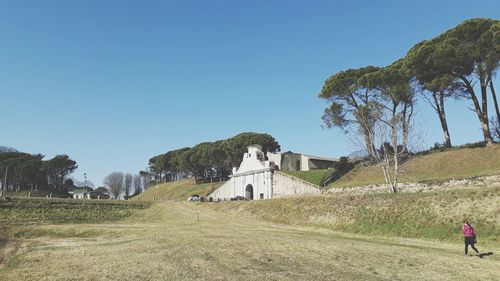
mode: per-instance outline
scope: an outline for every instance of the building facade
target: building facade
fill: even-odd
[[[222,200],[229,200],[233,198],[239,199],[254,200],[268,199],[288,196],[300,194],[321,194],[321,189],[317,186],[312,184],[277,171],[278,167],[271,159],[267,160],[259,145],[253,145],[248,147],[248,151],[244,155],[239,168],[233,168],[233,173],[230,179],[223,185],[208,195],[209,200],[215,201]]]
[[[267,155],[268,159],[274,163],[280,171],[307,171],[317,169],[327,169],[333,167],[334,162],[338,161],[338,159],[322,157],[315,156],[296,153],[289,151],[282,153],[272,153],[268,152]]]

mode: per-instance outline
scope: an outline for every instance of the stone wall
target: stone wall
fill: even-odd
[[[266,199],[270,199],[272,195],[271,192],[271,171],[269,170],[259,172],[235,175],[230,180],[207,196],[208,198],[212,197],[212,200],[229,200],[237,196],[241,196],[246,197],[246,189],[250,184],[253,191],[253,196],[252,200]]]
[[[233,189],[233,182],[231,178],[230,180],[226,182],[221,186],[207,196],[208,199],[212,198],[212,200],[216,201],[220,199],[221,200],[228,198],[227,200],[234,197],[233,194],[234,194]]]
[[[222,200],[229,200],[237,196],[246,196],[246,188],[248,185],[252,185],[253,191],[253,200],[267,199],[291,196],[296,195],[318,195],[322,193],[320,187],[292,176],[276,171],[273,173],[270,171],[261,171],[263,172],[252,173],[244,175],[237,175],[232,178],[223,185],[211,193],[206,197],[215,201]]]
[[[320,187],[289,175],[276,171],[272,174],[272,195],[266,183],[270,180],[270,175],[248,175],[244,177],[239,177],[239,188],[232,187],[236,183],[236,179],[232,179],[228,181],[209,195],[208,198],[212,197],[215,200],[228,200],[237,196],[245,196],[245,186],[249,183],[262,183],[261,185],[257,184],[254,188],[254,199],[260,199],[260,193],[263,193],[264,199],[285,197],[296,195],[318,195],[323,193],[334,194],[356,194],[385,193],[389,191],[388,185],[384,184],[371,185],[340,188],[333,188],[323,192]],[[427,192],[441,189],[466,188],[475,188],[483,186],[491,186],[500,188],[500,175],[492,176],[474,177],[462,179],[456,179],[442,182],[428,183],[400,183],[398,186],[398,192]]]
[[[325,169],[332,168],[334,163],[333,161],[317,159],[307,159],[307,168],[304,166],[303,170],[322,169]]]
[[[289,175],[276,171],[275,171],[273,175],[273,181],[272,192],[273,190],[272,198],[276,198],[289,196],[296,195],[304,195],[321,194],[321,190],[320,187],[305,181]]]
[[[273,162],[278,168],[279,169],[281,170],[281,153],[277,153],[267,152],[266,156],[267,156],[269,161]]]
[[[281,165],[280,169],[286,171],[300,171],[302,167],[301,155],[299,154],[289,152],[287,153],[283,153],[282,156]]]
[[[469,188],[473,188],[483,186],[489,186],[500,187],[500,174],[495,176],[474,177],[462,179],[455,179],[443,182],[429,183],[402,183],[398,184],[398,192],[426,192],[441,189],[462,187]],[[377,185],[357,186],[341,188],[332,188],[327,191],[327,193],[336,194],[343,194],[341,193],[349,194],[372,193],[380,193],[389,191],[389,186],[385,184],[379,184]]]

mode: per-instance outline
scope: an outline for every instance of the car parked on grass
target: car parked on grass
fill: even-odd
[[[194,195],[190,195],[187,199],[188,202],[197,202],[201,200],[199,199],[201,199],[199,195],[195,194]]]

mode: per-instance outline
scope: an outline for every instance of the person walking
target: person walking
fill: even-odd
[[[465,247],[465,251],[464,255],[467,256],[468,254],[468,246],[470,245],[473,250],[479,255],[480,254],[478,250],[474,245],[476,244],[476,237],[474,229],[467,219],[465,219],[462,228],[462,232],[464,237]]]

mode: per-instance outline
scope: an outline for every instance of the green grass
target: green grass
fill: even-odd
[[[333,170],[331,169],[319,169],[321,170],[300,171],[281,171],[287,174],[298,178],[316,185],[319,186],[323,186],[323,182],[332,174]]]
[[[215,210],[236,216],[253,217],[271,222],[298,225],[322,227],[338,231],[370,235],[393,236],[413,238],[424,238],[458,242],[461,238],[460,228],[464,219],[469,218],[478,231],[478,235],[483,243],[491,244],[500,242],[498,234],[500,223],[500,189],[495,187],[480,187],[471,189],[461,189],[420,193],[414,193],[349,195],[337,195],[306,197],[295,197],[271,200],[246,202],[228,202],[205,205]]]
[[[496,175],[500,174],[500,144],[496,144],[492,146],[483,148],[466,148],[434,153],[428,155],[418,156],[405,162],[401,167],[401,173],[400,182],[440,182],[453,179],[460,179],[477,176]],[[367,166],[358,166],[335,182],[329,185],[328,188],[369,185],[385,183],[381,167],[373,165]]]
[[[146,208],[150,205],[145,202],[119,201],[113,200],[84,200],[47,198],[19,198],[13,197],[8,200],[0,201],[0,225],[25,224],[56,223],[71,223],[94,222],[115,221],[129,217],[134,209],[142,209]]]
[[[189,180],[182,180],[170,182],[149,187],[146,191],[139,195],[135,197],[130,199],[131,200],[150,201],[155,200],[169,200],[182,201],[186,200],[189,195],[197,194],[201,196],[205,196],[217,188],[221,186],[224,182],[218,182],[203,184],[195,184],[193,180],[187,179]]]

